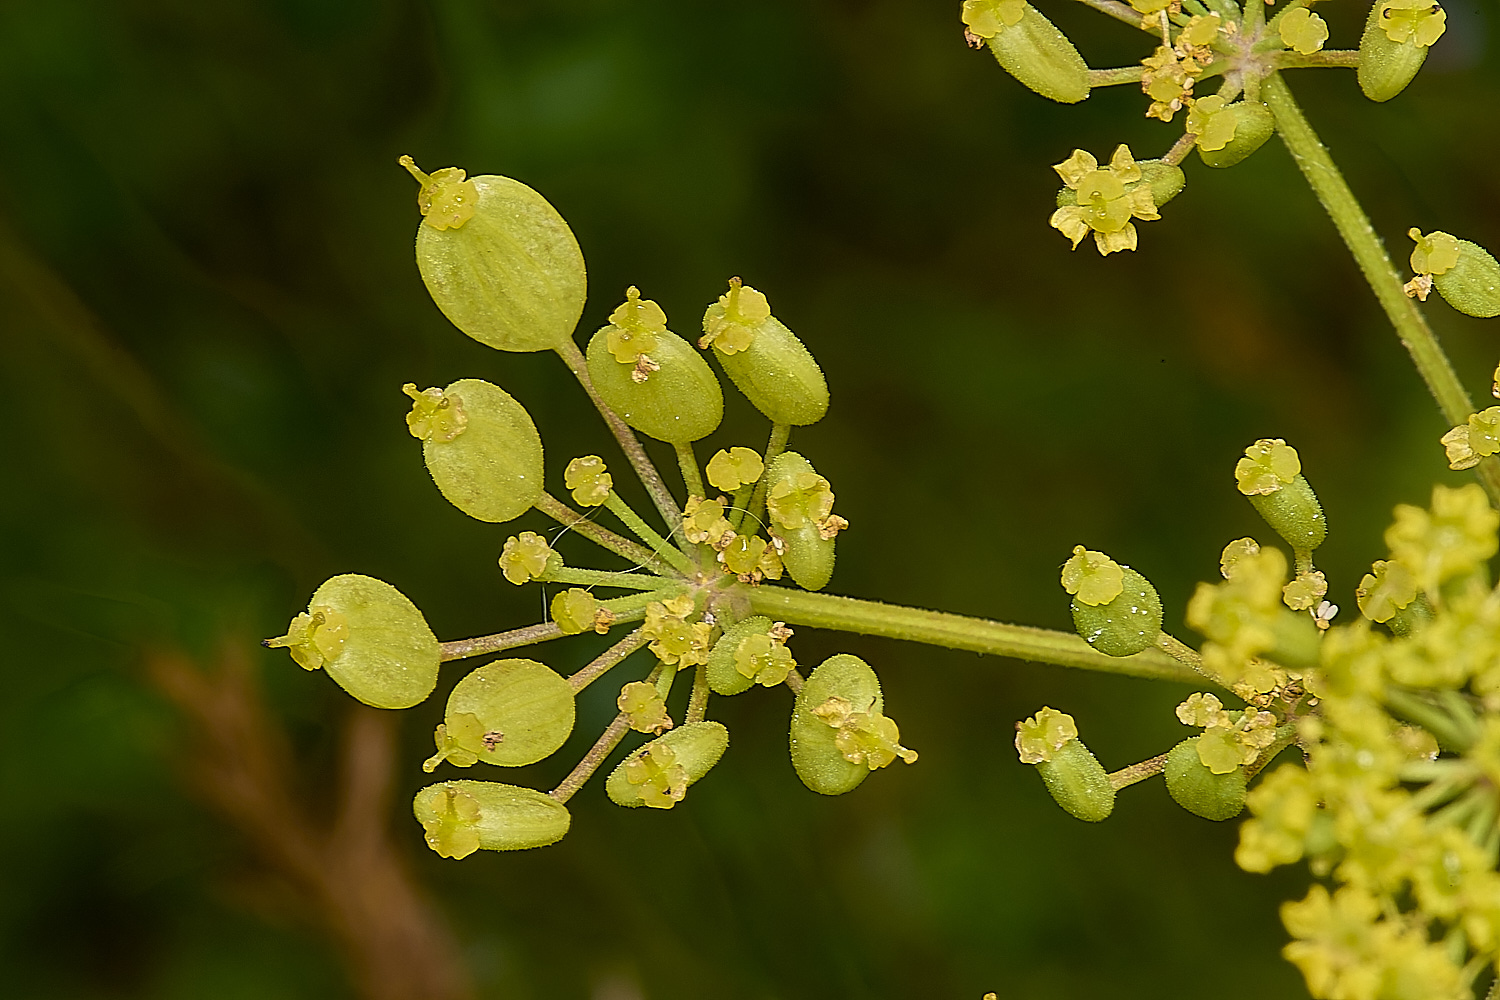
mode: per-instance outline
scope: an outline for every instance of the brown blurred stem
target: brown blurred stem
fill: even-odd
[[[266,867],[281,877],[340,947],[359,996],[368,1000],[470,1000],[474,995],[455,942],[425,898],[389,837],[396,715],[353,705],[342,730],[336,814],[331,823],[318,822],[292,786],[297,763],[265,708],[241,642],[227,643],[215,671],[201,669],[180,652],[159,650],[147,654],[151,681],[193,722],[194,742],[184,755],[197,792],[247,839]]]

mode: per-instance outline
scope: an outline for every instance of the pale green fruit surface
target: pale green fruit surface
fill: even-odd
[[[420,611],[402,593],[388,583],[363,575],[347,574],[331,578],[317,589],[309,602],[312,607],[329,607],[345,617],[349,633],[340,653],[322,667],[335,682],[357,700],[377,708],[406,709],[423,701],[435,688],[441,656],[440,646]]]
[[[826,660],[809,675],[795,701],[789,732],[790,753],[794,769],[807,788],[824,795],[844,794],[856,788],[871,772],[868,766],[850,762],[836,746],[837,730],[812,712],[834,696],[848,700],[856,711],[883,711],[883,697],[877,675],[864,661],[850,654],[838,654]]]
[[[627,777],[627,765],[646,754],[655,746],[669,746],[675,755],[675,762],[686,771],[686,782],[689,786],[704,777],[720,759],[728,746],[728,731],[721,723],[705,721],[680,726],[645,744],[628,756],[612,771],[605,783],[605,790],[611,801],[622,806],[634,808],[645,805],[639,787],[630,783]]]
[[[827,411],[829,400],[828,389],[821,369],[803,344],[784,324],[772,316],[756,327],[753,340],[747,348],[732,354],[726,353],[715,344],[711,346],[720,364],[739,390],[768,418],[777,424],[806,425],[818,422]]]
[[[491,662],[472,671],[455,686],[446,705],[449,732],[458,733],[462,727],[453,724],[454,717],[465,712],[478,718],[481,732],[492,734],[488,745],[480,739],[463,739],[459,746],[488,763],[503,766],[521,766],[545,759],[561,747],[574,728],[576,699],[567,680],[545,665],[529,659],[508,659]]]
[[[1028,4],[1020,21],[1015,25],[1003,27],[997,34],[987,40],[990,49],[999,64],[1020,83],[1042,96],[1063,103],[1077,103],[1089,97],[1088,65],[1067,37],[1036,9]]]
[[[543,446],[536,428],[525,408],[505,391],[485,380],[461,379],[446,387],[443,394],[457,398],[468,420],[464,430],[447,442],[430,438],[423,441],[423,457],[432,478],[446,499],[465,513],[480,520],[495,523],[509,521],[530,509],[543,493]]]
[[[723,396],[719,381],[701,355],[684,340],[666,329],[652,333],[656,343],[647,356],[660,368],[648,372],[642,382],[632,378],[636,366],[620,363],[608,348],[608,336],[611,326],[597,331],[587,346],[586,358],[590,377],[601,398],[630,426],[651,437],[672,443],[686,443],[704,438],[718,428],[723,416]]]
[[[1199,737],[1193,737],[1178,744],[1169,754],[1164,771],[1167,788],[1173,799],[1186,810],[1205,819],[1222,822],[1236,816],[1244,809],[1247,779],[1243,768],[1238,768],[1225,774],[1215,774],[1201,761],[1198,751]]]
[[[754,679],[740,672],[736,663],[736,653],[741,642],[753,634],[766,633],[773,624],[770,618],[763,616],[750,616],[728,628],[719,639],[711,651],[706,665],[709,687],[715,694],[730,696],[742,693],[755,684]]]
[[[413,799],[413,814],[427,831],[429,843],[437,849],[434,834],[448,808],[449,789],[467,796],[478,806],[477,815],[464,815],[449,822],[458,829],[448,831],[450,841],[461,841],[467,834],[468,842],[454,852],[439,851],[449,857],[463,857],[476,848],[499,851],[520,850],[546,846],[559,841],[568,832],[571,818],[566,807],[543,793],[531,789],[486,781],[457,780],[424,787]]]

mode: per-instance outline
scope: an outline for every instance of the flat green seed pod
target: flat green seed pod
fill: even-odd
[[[721,366],[737,387],[764,415],[775,423],[795,425],[809,425],[821,419],[827,411],[829,399],[827,386],[821,369],[802,343],[784,324],[772,315],[755,328],[754,338],[748,347],[728,355],[716,343],[711,346]]]
[[[1142,173],[1142,179],[1125,184],[1125,193],[1130,194],[1143,184],[1149,185],[1154,203],[1158,209],[1182,191],[1185,185],[1185,174],[1178,166],[1156,159],[1135,161]],[[1077,204],[1077,192],[1065,185],[1056,194],[1056,205],[1060,207]]]
[[[685,781],[677,790],[675,798],[680,800],[682,791],[706,775],[722,756],[728,746],[728,731],[721,723],[705,721],[680,726],[645,744],[624,759],[606,779],[605,788],[608,797],[618,805],[634,808],[649,804],[643,797],[641,786],[629,781],[630,765],[649,755],[653,748],[664,747],[671,751],[672,765],[683,768]]]
[[[785,530],[781,535],[784,544],[781,558],[785,570],[801,588],[811,591],[818,591],[827,585],[831,578],[835,563],[835,538],[822,538],[816,526],[810,524],[800,528]]]
[[[459,748],[477,756],[479,760],[499,766],[522,766],[544,759],[563,746],[575,723],[575,696],[567,680],[543,664],[529,659],[504,659],[474,669],[456,685],[450,695],[445,714],[445,724]],[[467,713],[477,718],[478,726],[464,726],[459,716]]]
[[[438,307],[460,330],[479,342],[503,351],[528,352],[557,348],[570,339],[586,300],[586,276],[583,256],[567,223],[541,195],[518,181],[497,174],[472,177],[479,194],[476,213],[458,227],[441,230],[425,223],[419,225],[416,241],[416,257],[424,283]]]
[[[1250,495],[1248,499],[1268,524],[1296,551],[1310,552],[1320,546],[1326,537],[1326,518],[1318,500],[1304,476],[1299,473],[1294,480],[1271,493]]]
[[[1244,769],[1238,768],[1225,774],[1214,774],[1201,760],[1198,753],[1199,736],[1178,743],[1169,754],[1165,765],[1164,774],[1168,790],[1173,799],[1186,810],[1205,819],[1221,822],[1239,815],[1245,805],[1247,777]]]
[[[1381,25],[1380,16],[1385,6],[1384,0],[1377,0],[1369,14],[1358,50],[1357,79],[1362,91],[1372,101],[1383,102],[1391,99],[1405,89],[1422,67],[1428,52],[1428,46],[1419,44],[1414,37],[1398,42],[1390,39]]]
[[[324,669],[335,682],[357,700],[377,708],[404,709],[422,702],[435,688],[441,655],[440,646],[420,611],[392,585],[373,578],[352,573],[328,579],[312,596],[309,607],[333,609],[344,617],[349,632],[338,655],[324,662]]]
[[[491,782],[456,780],[424,787],[413,799],[413,813],[424,828],[429,846],[445,857],[463,858],[477,849],[503,851],[537,848],[557,842],[568,832],[571,819],[567,807],[542,793],[531,789]]]
[[[1075,599],[1070,603],[1076,632],[1098,651],[1113,656],[1126,656],[1138,653],[1154,645],[1161,633],[1163,614],[1161,602],[1153,586],[1140,573],[1123,565],[1122,591],[1117,597],[1102,605],[1092,606]]]
[[[853,790],[871,773],[869,767],[848,761],[836,745],[837,730],[812,711],[835,697],[844,698],[857,711],[883,711],[883,697],[876,674],[864,661],[850,654],[838,654],[826,660],[812,672],[797,695],[791,719],[789,737],[791,760],[798,776],[809,789],[824,795],[839,795]]]
[[[654,332],[655,346],[636,364],[622,364],[609,349],[608,342],[613,326],[607,326],[595,333],[587,348],[588,372],[601,398],[630,426],[654,438],[676,444],[699,440],[713,432],[722,420],[723,406],[722,388],[710,367],[692,346],[669,330]]]
[[[467,420],[462,431],[447,441],[435,434],[423,440],[424,461],[439,490],[453,505],[476,519],[496,523],[512,520],[531,508],[543,493],[543,451],[541,439],[527,411],[504,390],[480,379],[461,379],[442,390],[445,397],[457,400]]]
[[[1027,3],[1021,20],[1013,25],[1002,25],[997,34],[987,40],[990,50],[1003,69],[1025,86],[1044,97],[1063,103],[1076,103],[1088,98],[1090,91],[1087,64],[1068,38],[1035,8]]]
[[[736,656],[740,643],[751,635],[768,633],[773,623],[770,618],[763,616],[750,616],[727,628],[711,650],[706,666],[709,688],[716,694],[727,696],[743,693],[755,684],[754,678],[744,675],[737,667]]]
[[[1445,272],[1433,275],[1433,285],[1448,303],[1462,313],[1481,318],[1500,316],[1500,264],[1487,250],[1469,241],[1459,240],[1459,254],[1457,262]]]
[[[1054,751],[1051,760],[1038,762],[1035,766],[1050,794],[1063,809],[1075,817],[1088,822],[1100,822],[1110,815],[1114,806],[1115,792],[1104,769],[1081,741],[1075,738]]]
[[[1274,116],[1264,104],[1241,101],[1228,106],[1219,113],[1233,115],[1235,123],[1234,135],[1222,149],[1208,150],[1198,147],[1199,158],[1209,167],[1224,168],[1237,164],[1256,152],[1275,132]]]

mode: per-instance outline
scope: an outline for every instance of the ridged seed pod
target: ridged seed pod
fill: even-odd
[[[1026,3],[1020,20],[1012,25],[1001,24],[997,33],[987,39],[988,47],[1002,68],[1025,86],[1044,97],[1063,103],[1077,103],[1089,97],[1088,66],[1070,40],[1034,7]]]
[[[1444,272],[1433,275],[1433,285],[1446,301],[1458,311],[1474,317],[1488,318],[1500,315],[1500,264],[1485,248],[1466,240],[1458,240],[1459,254],[1457,262]]]
[[[728,731],[721,723],[705,721],[680,726],[647,743],[625,758],[606,779],[605,788],[608,797],[618,805],[632,808],[646,806],[669,808],[681,799],[687,787],[704,777],[723,755],[728,746]],[[643,781],[631,781],[633,777],[647,779]]]
[[[502,766],[521,766],[545,759],[561,747],[572,731],[575,720],[575,698],[568,681],[542,663],[520,658],[495,661],[473,670],[453,688],[446,707],[444,727],[450,745],[486,763]]]
[[[745,675],[737,668],[736,657],[740,643],[752,635],[767,633],[773,624],[770,618],[763,616],[750,616],[729,627],[718,640],[710,653],[706,666],[709,688],[716,694],[727,696],[743,693],[755,684],[754,678]]]
[[[570,814],[564,805],[536,790],[492,782],[457,780],[428,786],[419,791],[413,801],[413,813],[424,828],[429,846],[444,857],[463,858],[479,849],[502,851],[530,849],[555,843],[567,833],[570,825]]]
[[[1122,592],[1106,604],[1094,606],[1074,598],[1070,604],[1076,631],[1095,649],[1110,656],[1128,656],[1152,647],[1160,636],[1163,614],[1161,602],[1152,584],[1140,574],[1127,566],[1123,566]]]
[[[440,645],[417,608],[392,585],[367,576],[348,574],[329,579],[314,592],[307,613],[296,616],[286,636],[264,641],[268,647],[287,647],[296,661],[307,669],[323,668],[336,683],[357,700],[377,708],[404,709],[422,702],[435,687],[441,655]]]
[[[474,518],[494,524],[511,520],[530,509],[543,493],[543,447],[538,432],[525,408],[501,388],[480,379],[461,379],[441,390],[429,389],[419,393],[410,383],[405,389],[415,402],[407,420],[413,435],[422,440],[424,461],[441,493],[454,505]]]
[[[1238,816],[1245,806],[1247,780],[1245,771],[1240,767],[1225,774],[1214,774],[1201,760],[1198,753],[1199,736],[1180,742],[1169,754],[1164,769],[1165,782],[1172,798],[1187,811],[1209,820],[1224,821]]]
[[[465,181],[461,170],[446,168],[428,177],[403,156],[402,163],[423,186],[419,200],[425,217],[417,232],[416,255],[421,275],[435,303],[454,325],[475,340],[500,350],[525,352],[559,348],[570,339],[586,300],[586,276],[583,256],[567,223],[540,194],[518,181],[498,175],[481,175]],[[468,199],[467,214],[448,216],[432,211],[432,207],[457,198]]]
[[[1052,751],[1052,759],[1039,762],[1035,765],[1049,793],[1062,808],[1075,817],[1088,822],[1101,822],[1112,813],[1116,793],[1105,771],[1094,756],[1081,741],[1075,738]]]
[[[601,398],[630,426],[654,438],[676,444],[700,440],[718,428],[723,412],[723,394],[717,378],[699,353],[683,339],[666,330],[653,333],[655,344],[644,357],[649,358],[649,366],[621,363],[609,349],[610,325],[595,333],[587,348],[587,363],[590,376]]]

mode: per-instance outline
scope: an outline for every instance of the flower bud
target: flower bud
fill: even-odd
[[[1067,37],[1031,5],[1017,0],[971,0],[964,5],[963,14],[971,38],[984,38],[998,63],[1018,81],[1040,95],[1062,103],[1078,103],[1089,96],[1088,66]]]
[[[612,802],[627,807],[672,808],[685,794],[687,787],[704,777],[722,756],[728,745],[728,731],[721,723],[706,721],[683,725],[644,745],[623,760],[606,779],[605,790]]]
[[[1458,260],[1452,267],[1440,273],[1433,273],[1433,286],[1449,304],[1462,313],[1481,318],[1500,316],[1500,264],[1486,249],[1466,240],[1458,240]]]
[[[1100,822],[1111,814],[1115,798],[1115,791],[1105,771],[1081,740],[1074,738],[1052,751],[1050,759],[1038,762],[1035,766],[1049,793],[1063,809],[1078,819],[1090,822]]]
[[[732,278],[729,292],[705,311],[704,334],[699,346],[711,347],[724,371],[752,404],[774,423],[797,425],[813,424],[822,418],[828,408],[828,392],[823,373],[801,341],[770,312],[763,296]]]
[[[422,185],[419,203],[425,217],[417,232],[416,257],[424,283],[438,307],[460,330],[487,346],[507,351],[528,352],[557,348],[569,340],[585,303],[586,279],[583,256],[567,223],[541,195],[518,181],[498,175],[482,175],[464,181],[463,171],[451,167],[426,175],[407,156],[400,161]]]
[[[799,586],[815,592],[828,584],[834,568],[836,534],[848,525],[844,519],[831,513],[834,497],[827,480],[817,474],[805,458],[796,452],[786,451],[777,457],[766,471],[768,515],[774,532],[781,541],[780,556],[785,569]]]
[[[794,769],[807,788],[824,795],[841,795],[858,786],[870,772],[900,758],[909,763],[916,761],[917,754],[899,744],[899,732],[894,722],[883,714],[883,699],[876,673],[863,661],[851,654],[836,654],[811,672],[797,696],[789,730],[790,753]]]
[[[1381,102],[1394,98],[1412,81],[1425,60],[1428,49],[1445,30],[1446,12],[1433,0],[1377,0],[1370,12],[1358,50],[1357,78],[1361,88],[1370,100]]]
[[[1070,603],[1076,631],[1096,650],[1109,656],[1128,656],[1152,647],[1160,636],[1163,617],[1161,602],[1153,586],[1141,574],[1126,566],[1120,566],[1121,576],[1119,594],[1104,603],[1091,604],[1082,599],[1087,596],[1082,590]]]
[[[1326,518],[1318,500],[1301,472],[1300,459],[1295,450],[1280,439],[1261,439],[1246,449],[1245,456],[1236,465],[1235,473],[1238,490],[1247,496],[1266,522],[1298,552],[1309,553],[1321,545],[1326,536]]]
[[[531,508],[543,492],[543,448],[538,432],[524,407],[500,388],[480,379],[461,379],[440,390],[433,388],[418,392],[412,383],[402,389],[414,402],[407,421],[412,434],[422,440],[424,461],[439,490],[453,505],[476,519],[494,523],[512,520]]]
[[[1262,103],[1241,101],[1226,105],[1221,97],[1212,95],[1196,101],[1187,123],[1187,131],[1197,133],[1197,148],[1201,160],[1209,167],[1226,168],[1241,162],[1255,152],[1275,133],[1275,123],[1273,114]]]
[[[423,827],[428,845],[441,856],[462,859],[478,849],[497,850],[519,850],[545,846],[557,842],[568,832],[571,817],[565,806],[543,793],[530,789],[484,781],[456,780],[428,786],[419,791],[413,801],[413,814]]]
[[[1215,774],[1201,761],[1198,751],[1199,736],[1180,742],[1169,754],[1164,770],[1167,787],[1173,799],[1186,810],[1205,819],[1221,822],[1239,815],[1245,805],[1247,777],[1242,767],[1223,774]]]
[[[727,696],[739,694],[749,689],[755,682],[755,678],[742,672],[737,668],[736,655],[742,642],[753,635],[768,634],[773,624],[770,618],[763,616],[750,616],[727,628],[711,650],[706,666],[709,688],[716,694]]]
[[[425,699],[435,687],[441,656],[440,646],[419,610],[393,586],[366,576],[348,574],[329,579],[313,593],[308,612],[295,617],[286,636],[264,640],[266,647],[286,647],[298,664],[309,670],[323,668],[338,685],[359,701],[378,708],[399,709],[412,707]]]
[[[438,728],[438,752],[423,765],[429,773],[445,758],[464,767],[477,761],[502,766],[523,766],[543,759],[559,749],[572,731],[575,718],[574,693],[566,680],[543,664],[526,658],[495,661],[473,670],[455,686],[448,699],[444,724]]]
[[[718,380],[706,362],[687,342],[665,328],[665,316],[655,309],[659,322],[642,321],[625,313],[637,303],[656,308],[650,300],[639,300],[634,286],[627,291],[627,303],[615,311],[611,324],[598,331],[587,346],[588,372],[600,396],[630,426],[654,438],[679,445],[703,438],[717,429],[723,415],[723,396]]]

